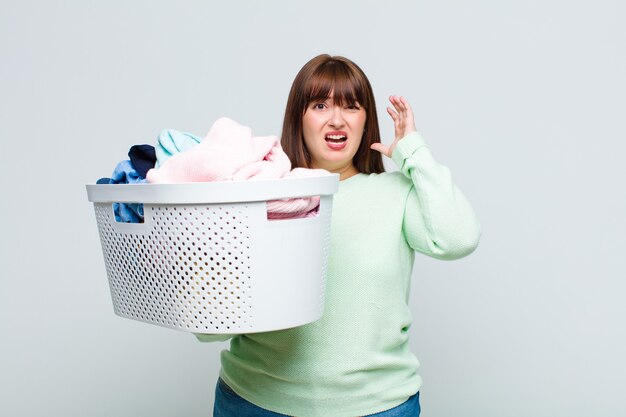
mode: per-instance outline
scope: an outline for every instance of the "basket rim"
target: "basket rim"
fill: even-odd
[[[168,184],[85,184],[89,201],[96,203],[112,203],[116,202],[154,204],[191,204],[251,202],[334,194],[338,191],[339,179],[339,174],[331,173],[327,175],[301,178],[283,178],[267,180],[224,181]]]

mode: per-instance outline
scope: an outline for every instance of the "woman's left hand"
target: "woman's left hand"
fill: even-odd
[[[414,116],[411,108],[408,102],[404,97],[398,96],[390,96],[389,99],[395,110],[390,107],[387,107],[387,111],[393,120],[394,121],[395,135],[395,139],[391,145],[387,146],[381,143],[375,143],[371,145],[371,149],[377,150],[390,158],[399,140],[406,136],[408,134],[416,131]]]

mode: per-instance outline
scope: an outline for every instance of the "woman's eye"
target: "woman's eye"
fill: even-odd
[[[357,110],[357,111],[361,108],[357,105],[351,105],[346,107],[348,108],[346,109],[353,110]]]
[[[325,104],[323,103],[317,103],[316,104],[315,103],[313,107],[314,109],[318,109],[320,110],[325,108]]]

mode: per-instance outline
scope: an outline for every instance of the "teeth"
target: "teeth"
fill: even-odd
[[[338,140],[341,139],[346,139],[346,136],[340,135],[327,135],[326,138]]]

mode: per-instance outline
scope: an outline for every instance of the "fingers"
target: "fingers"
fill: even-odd
[[[402,96],[390,96],[389,99],[396,111],[396,118],[394,118],[394,121],[397,131],[396,133],[401,137],[408,133],[416,130],[415,126],[414,115],[411,107],[407,100]]]
[[[410,107],[408,103],[404,97],[400,96],[390,96],[389,99],[390,101],[393,105],[399,115],[402,119],[406,118],[409,111],[410,111]]]
[[[398,96],[391,96],[390,95],[389,100],[394,107],[397,112],[401,117],[403,112],[403,107],[401,102]]]
[[[387,146],[381,143],[380,143],[376,142],[378,143],[373,143],[370,147],[370,148],[379,152],[387,156],[388,156],[388,152],[389,150]]]
[[[398,114],[395,111],[389,107],[388,106],[386,110],[393,120],[396,124],[399,118]]]
[[[412,109],[410,105],[407,100],[403,97],[400,97],[402,103],[405,109],[407,116],[408,117],[412,119],[413,118],[413,114]]]
[[[392,111],[389,107],[388,112],[392,117],[394,124],[396,132],[396,138],[400,134],[403,129],[404,123],[405,125],[406,113],[404,107],[397,96],[390,96],[389,99],[391,103],[395,107],[395,111],[392,115]]]

